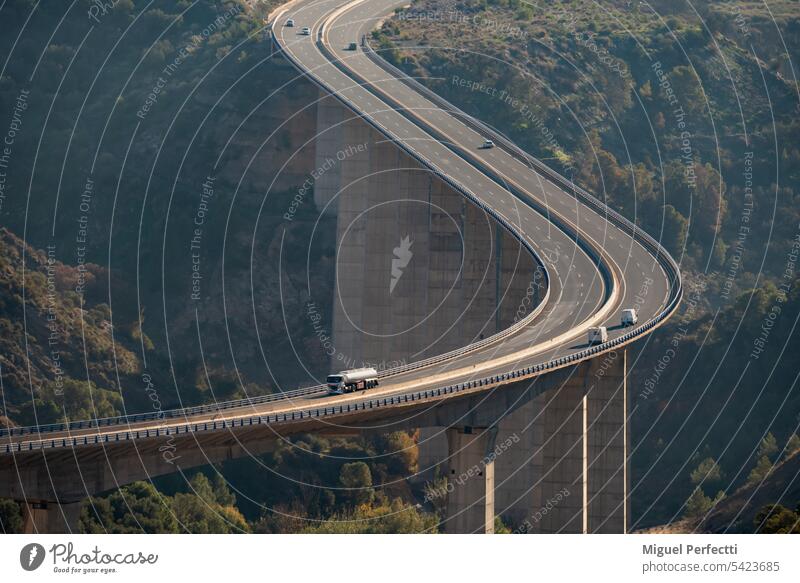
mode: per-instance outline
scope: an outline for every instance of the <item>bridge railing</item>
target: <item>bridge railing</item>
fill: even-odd
[[[445,397],[474,389],[524,380],[542,373],[561,368],[612,350],[645,331],[655,327],[666,315],[662,315],[639,328],[606,343],[588,348],[554,360],[460,383],[427,389],[389,397],[379,397],[342,405],[315,407],[290,412],[248,416],[229,420],[215,420],[193,423],[188,421],[184,424],[150,429],[120,431],[111,433],[13,443],[0,445],[0,452],[15,453],[62,447],[75,447],[85,445],[114,443],[138,439],[168,437],[184,434],[285,423],[292,423],[364,411],[410,404]]]
[[[289,391],[260,396],[176,409],[85,420],[62,423],[45,424],[37,426],[10,428],[0,429],[0,437],[15,436],[37,433],[45,433],[63,431],[70,431],[119,425],[127,425],[147,421],[156,421],[166,419],[184,418],[194,415],[223,411],[247,405],[256,405],[283,400],[320,394],[327,391],[326,385],[317,385]]]

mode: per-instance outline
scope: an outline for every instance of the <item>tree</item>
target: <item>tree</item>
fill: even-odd
[[[764,481],[772,469],[773,465],[768,456],[762,455],[758,460],[755,467],[751,470],[746,483],[749,485],[754,485]]]
[[[512,532],[510,528],[505,524],[500,516],[495,516],[494,525],[494,534],[511,534]]]
[[[391,475],[403,477],[409,476],[417,471],[418,457],[418,449],[414,438],[406,432],[398,431],[381,437],[376,445],[379,451],[385,452],[390,455],[385,456],[385,461],[388,471]]]
[[[177,493],[172,500],[172,508],[181,528],[190,533],[204,534],[249,532],[249,526],[244,518],[234,505],[236,499],[230,492],[221,477],[217,475],[213,485],[204,474],[198,473],[189,481],[190,493]]]
[[[788,533],[800,534],[800,515],[796,512],[790,510],[781,505],[774,504],[764,506],[756,515],[754,519],[754,525],[757,533],[768,534],[790,534]]]
[[[705,107],[705,99],[701,90],[701,81],[697,76],[692,68],[687,65],[682,65],[673,68],[668,74],[672,85],[676,94],[688,113],[696,115],[701,115]]]
[[[688,220],[671,205],[665,205],[663,217],[664,221],[663,226],[663,235],[661,242],[668,251],[677,257],[683,254],[687,240],[688,226]]]
[[[725,497],[724,492],[720,491],[713,500],[704,494],[701,488],[698,485],[687,500],[685,506],[685,511],[684,516],[692,518],[698,518],[706,514],[718,503]]]
[[[178,525],[171,510],[169,497],[161,495],[150,482],[139,481],[125,486],[106,497],[92,497],[82,507],[79,522],[79,532],[92,534],[113,533],[141,533],[154,534],[178,532]]]
[[[761,456],[766,456],[771,459],[773,455],[778,452],[778,447],[776,439],[770,431],[762,440],[759,446],[758,455]]]
[[[371,473],[369,467],[366,463],[360,461],[351,463],[344,464],[341,469],[339,479],[342,487],[347,489],[346,496],[350,498],[354,504],[366,504],[372,501],[374,493]]]
[[[709,457],[701,461],[695,470],[691,472],[690,477],[692,484],[697,485],[708,483],[718,482],[722,477],[722,473],[720,468],[716,461],[713,458]]]
[[[13,500],[4,498],[0,498],[0,531],[5,534],[18,534],[23,532],[23,521],[19,505]]]
[[[217,503],[223,506],[236,506],[236,496],[228,487],[227,482],[220,473],[216,473],[213,477],[211,485],[212,485],[214,496]]]
[[[795,452],[800,451],[800,438],[797,434],[793,434],[787,442],[785,450],[785,460],[792,456]]]
[[[727,203],[724,197],[726,186],[717,170],[708,163],[704,164],[694,161],[687,167],[683,161],[674,160],[664,165],[664,182],[666,202],[670,204],[683,216],[691,219],[691,242],[700,244],[708,255],[714,251],[711,247],[712,243],[719,234],[720,228],[727,211]],[[694,175],[686,174],[692,171]]]

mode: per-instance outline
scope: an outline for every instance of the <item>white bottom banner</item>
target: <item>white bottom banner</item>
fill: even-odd
[[[428,581],[461,579],[495,581],[500,577],[516,580],[612,581],[800,581],[799,561],[800,537],[777,535],[535,535],[520,536],[430,535],[367,536],[362,535],[91,535],[5,535],[0,537],[0,571],[3,582],[85,580],[141,583],[148,580],[228,581],[234,578],[283,581],[339,583]]]

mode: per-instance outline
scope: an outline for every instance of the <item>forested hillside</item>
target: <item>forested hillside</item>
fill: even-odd
[[[633,393],[633,524],[635,528],[707,513],[717,497],[729,495],[748,482],[754,470],[760,477],[796,443],[800,413],[796,368],[800,285],[796,269],[800,243],[800,152],[796,63],[800,46],[797,3],[676,2],[473,0],[419,0],[396,12],[373,37],[373,44],[384,56],[470,114],[488,122],[540,159],[630,217],[662,242],[680,263],[687,290],[680,315],[632,351],[630,386]],[[768,437],[776,444],[765,453],[760,442]],[[793,509],[800,499],[780,500]]]
[[[317,213],[310,198],[295,200],[313,165],[313,148],[305,145],[315,130],[312,87],[283,62],[273,60],[263,33],[263,17],[278,1],[264,3],[157,0],[153,2],[119,0],[103,10],[88,0],[57,8],[26,0],[5,1],[0,20],[0,52],[11,57],[0,75],[0,126],[11,133],[9,149],[0,153],[0,372],[2,379],[1,426],[26,425],[150,411],[257,395],[317,383],[328,371],[328,356],[304,310],[311,289],[321,290],[314,300],[326,317],[320,325],[329,328],[335,223]],[[292,457],[305,450],[304,441],[257,460],[243,460],[193,476],[164,478],[153,484],[137,483],[87,502],[80,528],[87,532],[222,532],[330,529],[323,521],[334,516],[374,518],[340,523],[349,529],[434,530],[437,521],[408,505],[413,496],[402,480],[413,471],[414,459],[367,464],[328,455],[367,457],[399,443],[415,451],[413,437],[403,434],[372,442],[312,440],[301,464]],[[13,532],[22,527],[16,503],[0,500],[0,529]],[[342,488],[361,488],[361,498],[337,492]],[[308,488],[298,488],[288,475],[307,481]],[[264,480],[263,465],[278,469]],[[307,492],[317,492],[320,501],[310,504]],[[293,207],[292,221],[283,217]]]
[[[304,311],[312,289],[323,291],[314,301],[332,301],[335,219],[317,214],[309,197],[295,198],[311,170],[315,89],[271,53],[262,29],[265,13],[281,2],[119,0],[102,12],[87,0],[58,8],[31,0],[6,0],[0,21],[0,52],[11,57],[0,74],[0,133],[12,141],[0,155],[0,372],[3,396],[0,425],[13,426],[207,403],[314,383],[329,371],[327,355]],[[629,353],[632,412],[632,526],[771,532],[791,530],[800,507],[787,475],[797,470],[800,416],[797,367],[800,290],[796,267],[800,249],[800,93],[795,75],[800,37],[796,2],[697,1],[628,1],[417,0],[387,19],[371,40],[382,55],[630,217],[664,244],[680,263],[687,291],[679,314]],[[79,528],[88,532],[436,532],[440,507],[419,504],[423,485],[406,480],[417,470],[416,433],[354,439],[299,436],[263,456],[126,486],[85,503]],[[0,500],[0,530],[18,532],[22,521],[16,503]]]

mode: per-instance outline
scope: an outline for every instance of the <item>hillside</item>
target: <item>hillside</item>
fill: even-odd
[[[763,261],[766,274],[778,278],[800,221],[797,189],[800,173],[797,118],[793,114],[799,90],[791,78],[788,56],[796,57],[799,41],[792,2],[770,3],[771,14],[745,2],[698,2],[695,12],[672,8],[673,3],[657,2],[652,12],[640,2],[568,0],[538,4],[509,0],[419,0],[387,19],[374,41],[385,56],[472,115],[489,122],[527,150],[640,223],[663,242],[688,271],[727,273],[735,262],[734,277],[714,283],[730,299],[751,286]],[[784,34],[790,53],[782,51],[775,34],[776,29]],[[739,248],[741,226],[749,228]],[[776,163],[781,169],[776,182]]]
[[[63,264],[45,251],[33,249],[3,227],[0,232],[0,364],[2,368],[3,396],[6,407],[4,423],[31,424],[37,420],[44,423],[62,420],[64,413],[75,419],[119,414],[122,407],[117,375],[126,386],[142,371],[138,354],[137,322],[113,321],[110,306],[100,301],[107,286],[112,285],[108,271],[98,265],[88,264],[81,269]],[[117,335],[111,335],[114,324],[118,330]]]
[[[18,112],[12,153],[0,159],[0,312],[0,376],[3,392],[2,424],[28,424],[206,403],[316,384],[329,372],[327,350],[314,327],[330,330],[336,218],[317,215],[306,183],[314,167],[315,89],[282,60],[274,59],[261,29],[265,12],[279,3],[202,0],[190,3],[169,0],[116,2],[95,21],[86,17],[91,0],[60,8],[20,0],[7,1],[0,20],[0,50],[11,57],[0,82],[0,111]],[[316,528],[334,531],[342,526],[325,520],[354,515],[374,517],[372,528],[395,531],[433,529],[436,521],[406,503],[407,489],[383,491],[383,482],[398,483],[414,470],[415,458],[378,455],[402,447],[413,452],[413,435],[399,434],[362,440],[298,438],[274,454],[161,478],[155,484],[136,483],[86,504],[81,529],[87,532],[203,532],[288,532]],[[20,509],[12,500],[0,500],[0,533],[21,529]],[[307,316],[307,303],[313,300],[323,318],[318,323]],[[341,494],[340,489],[364,485],[363,497]],[[275,509],[290,510],[297,520],[288,520]],[[369,459],[369,463],[347,463],[347,457]],[[83,297],[73,290],[84,276]],[[238,502],[225,483],[235,483]],[[52,321],[58,336],[49,345]],[[300,478],[310,486],[299,488],[293,477]]]
[[[760,482],[743,486],[718,504],[714,508],[697,526],[697,531],[710,533],[729,532],[752,532],[754,528],[764,529],[764,519],[763,508],[778,504],[791,510],[800,511],[800,452],[796,452],[787,459],[777,464],[766,478]],[[800,516],[795,516],[794,532],[800,532]]]
[[[86,18],[91,0],[78,0],[75,10],[7,0],[0,23],[0,48],[11,57],[0,81],[0,111],[15,112],[22,129],[16,133],[0,200],[0,372],[4,402],[0,424],[26,424],[190,405],[312,384],[328,372],[328,357],[305,310],[312,298],[325,315],[321,327],[330,330],[335,240],[333,218],[316,216],[306,192],[294,203],[311,171],[315,89],[284,62],[273,58],[261,29],[264,13],[281,1],[119,1],[96,22]],[[800,405],[796,384],[800,290],[796,265],[800,251],[800,124],[797,114],[798,88],[790,66],[800,47],[796,2],[751,3],[737,0],[680,4],[666,0],[643,3],[614,0],[569,0],[536,4],[514,0],[417,0],[387,19],[372,41],[382,54],[466,111],[494,125],[523,147],[630,217],[662,241],[680,262],[687,291],[680,314],[629,352],[632,405],[632,527],[750,531],[760,507],[778,502],[795,512],[797,454],[779,463],[797,441]],[[175,532],[179,527],[159,504],[161,493],[188,528],[198,532],[331,532],[353,529],[346,521],[369,518],[374,532],[431,530],[436,518],[411,506],[415,494],[401,480],[416,469],[414,433],[349,440],[302,436],[257,459],[238,460],[191,476],[172,475],[101,497],[81,517],[84,531]],[[16,505],[0,500],[0,531],[13,531],[20,522]],[[204,506],[231,519],[208,516]],[[385,483],[402,484],[387,493]]]
[[[786,459],[777,464],[763,480],[742,486],[731,495],[718,502],[712,509],[701,517],[683,519],[667,525],[662,525],[640,530],[639,534],[675,534],[698,533],[745,533],[754,531],[773,532],[774,525],[768,522],[766,510],[778,505],[783,508],[784,518],[782,528],[794,528],[795,533],[800,531],[800,483],[800,451],[796,451]]]
[[[630,350],[630,389],[633,395],[632,440],[632,524],[635,529],[677,521],[719,494],[733,497],[763,457],[758,452],[762,438],[773,434],[779,449],[798,432],[800,403],[795,384],[800,285],[796,268],[800,242],[800,135],[796,113],[799,91],[789,63],[800,55],[797,3],[776,1],[768,7],[741,1],[680,3],[567,0],[539,3],[510,0],[416,0],[387,18],[371,42],[385,57],[470,114],[488,122],[524,148],[631,218],[661,241],[680,263],[687,292],[679,313],[653,335]]]
[[[54,259],[72,267],[82,261],[111,271],[115,284],[111,289],[101,268],[92,301],[112,307],[115,341],[123,343],[142,332],[148,340],[130,344],[136,363],[126,354],[118,354],[119,382],[107,351],[88,352],[90,365],[104,369],[91,376],[100,386],[125,392],[127,411],[150,407],[138,373],[149,375],[163,408],[195,404],[311,384],[327,372],[327,356],[304,312],[310,290],[328,290],[333,276],[333,232],[330,219],[317,217],[307,204],[300,204],[292,222],[282,219],[313,166],[313,147],[306,144],[314,132],[313,91],[285,65],[270,59],[269,46],[260,30],[264,12],[278,0],[254,8],[247,2],[202,0],[189,6],[173,1],[116,3],[96,21],[85,18],[91,1],[81,0],[74,11],[43,10],[24,0],[6,2],[0,27],[0,47],[9,51],[32,10],[33,14],[0,82],[0,109],[11,112],[29,91],[4,178],[3,224],[35,249],[51,248]],[[9,412],[19,409],[18,397],[30,397],[25,374],[15,377]],[[81,346],[71,352],[69,373],[85,381]],[[331,301],[329,293],[313,298],[324,309]],[[96,335],[99,343],[112,342],[109,331]]]

